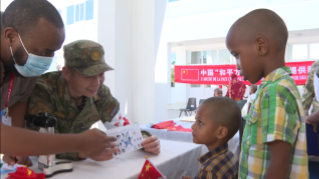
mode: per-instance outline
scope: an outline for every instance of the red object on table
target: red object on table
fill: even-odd
[[[143,167],[141,172],[138,178],[139,179],[157,179],[161,177],[163,178],[167,178],[165,176],[161,174],[157,168],[147,159],[146,160]]]
[[[180,125],[176,126],[175,127],[176,122],[175,124],[173,120],[168,120],[170,121],[166,121],[158,123],[153,125],[152,128],[159,129],[166,129],[170,131],[175,131],[188,132],[192,132],[192,129],[188,128],[185,128]]]
[[[26,167],[17,167],[17,170],[15,172],[7,174],[10,175],[5,179],[45,179],[45,174],[41,173],[37,174],[35,172],[30,169]]]

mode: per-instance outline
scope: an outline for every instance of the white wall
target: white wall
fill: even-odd
[[[149,1],[139,0],[134,0],[130,1],[124,0],[98,0],[98,10],[97,41],[103,45],[108,59],[108,63],[116,70],[106,73],[105,84],[111,88],[113,94],[120,102],[121,113],[132,121],[142,124],[153,122],[157,120],[161,120],[166,119],[167,112],[166,108],[168,91],[170,83],[168,83],[168,54],[170,50],[167,46],[164,27],[164,23],[166,8],[166,1],[148,0]]]
[[[169,42],[212,38],[225,37],[231,25],[239,18],[254,9],[261,8],[267,8],[272,10],[279,14],[285,21],[289,31],[319,28],[318,18],[319,14],[318,8],[319,4],[319,0],[309,0],[307,1],[302,1],[298,2],[273,5],[261,4],[256,3],[248,8],[243,7],[239,7],[228,10],[198,14],[168,19],[168,22],[170,26],[170,30],[168,36],[168,40]],[[187,1],[181,1],[170,3],[170,9],[173,3],[176,11],[182,11],[190,7],[197,8],[190,5],[194,3],[202,3],[201,6],[208,6],[217,2],[215,1],[211,1],[204,4],[203,0],[191,0]],[[234,0],[234,2],[242,2]]]
[[[172,89],[171,94],[171,103],[181,103],[183,104],[187,102],[186,95],[186,84],[179,83],[175,83],[175,87],[174,88],[170,88]],[[174,48],[174,52],[176,53],[176,60],[175,64],[178,65],[186,65],[186,60],[187,52],[185,48],[181,48],[177,47],[178,48]],[[183,107],[185,107],[184,105]]]

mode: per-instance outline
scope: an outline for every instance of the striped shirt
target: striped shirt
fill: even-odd
[[[219,147],[218,147],[202,156],[198,159],[201,164],[201,167],[199,171],[198,176],[194,179],[233,179],[238,178],[238,167],[237,169],[238,163],[236,157],[234,156],[232,152],[228,150],[228,145],[227,143],[223,145]]]
[[[246,179],[260,179],[265,178],[270,162],[271,157],[269,147],[265,144],[278,140],[284,141],[291,144],[290,161],[290,170],[287,178],[292,179],[308,179],[308,167],[307,148],[305,130],[304,112],[302,107],[300,95],[296,86],[292,78],[290,77],[291,73],[289,67],[282,67],[272,72],[263,80],[257,93],[256,98],[253,102],[250,112],[245,118],[246,120],[246,124],[242,142],[241,155],[239,165],[239,178]]]

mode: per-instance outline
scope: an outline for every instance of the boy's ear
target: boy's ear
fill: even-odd
[[[221,139],[226,137],[228,133],[228,128],[224,126],[219,126],[217,136],[218,139]]]
[[[267,39],[262,36],[257,36],[256,40],[255,41],[256,50],[257,50],[259,55],[264,55],[268,52],[268,48],[269,44]]]

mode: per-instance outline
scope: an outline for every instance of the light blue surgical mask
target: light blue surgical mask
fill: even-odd
[[[29,53],[28,52],[25,47],[21,39],[19,33],[18,36],[22,45],[24,49],[28,55],[28,58],[25,64],[23,65],[18,65],[15,60],[13,56],[12,50],[10,45],[10,49],[12,56],[12,57],[15,63],[15,65],[14,65],[17,71],[22,75],[26,77],[30,77],[39,76],[49,69],[50,66],[53,59],[53,57],[48,57],[40,56]]]

